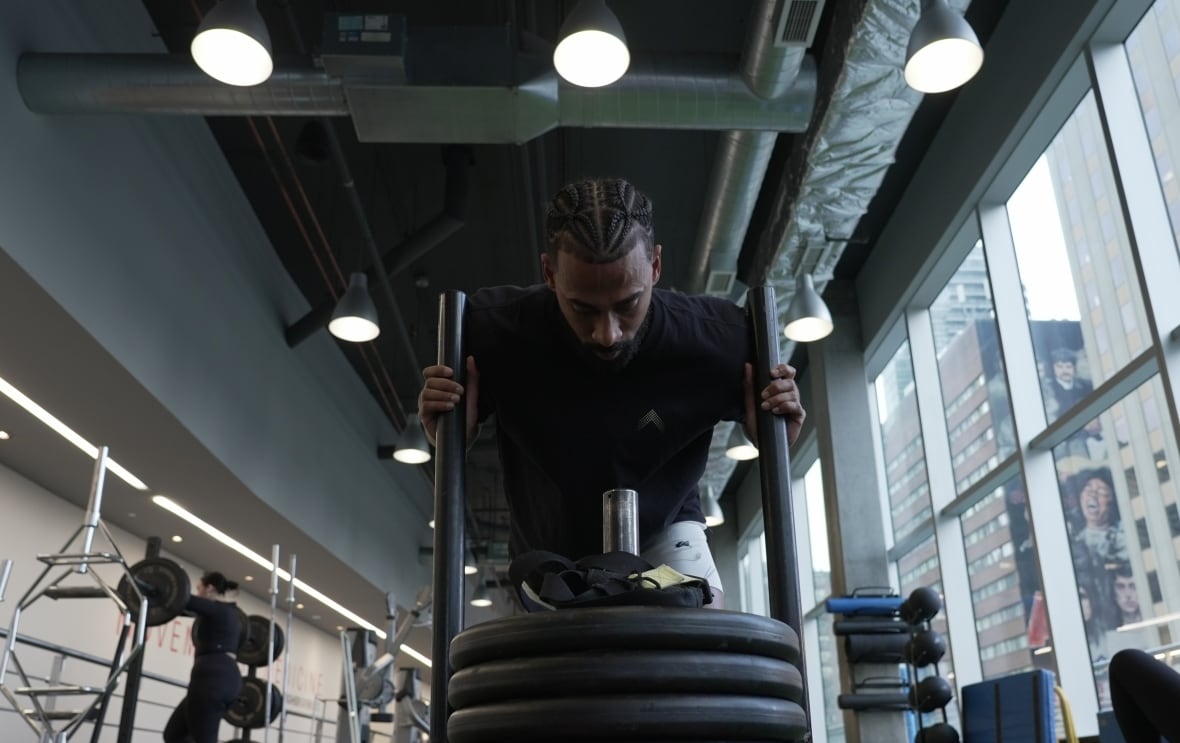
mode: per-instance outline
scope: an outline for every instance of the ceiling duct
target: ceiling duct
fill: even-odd
[[[771,208],[774,217],[758,241],[750,272],[752,279],[774,285],[781,312],[789,305],[799,273],[812,273],[817,289],[822,291],[894,159],[895,152],[923,96],[906,85],[903,74],[907,40],[918,17],[918,5],[890,0],[869,0],[860,8],[849,8],[842,22],[849,25],[847,33],[835,32],[833,37],[851,39],[839,52],[844,60],[835,70],[824,70],[836,76],[823,82],[825,109],[816,112],[821,123],[789,157],[786,174]],[[967,0],[951,0],[957,11],[966,10]]]
[[[530,76],[511,88],[498,79],[483,85],[460,73],[445,84],[411,74],[416,65],[407,64],[407,82],[386,81],[370,76],[339,78],[314,69],[278,69],[266,83],[249,88],[230,88],[207,77],[182,56],[27,53],[19,60],[18,83],[26,104],[33,112],[49,114],[135,113],[193,115],[351,116],[360,142],[479,143],[523,143],[560,126],[714,130],[803,131],[810,120],[815,98],[815,68],[808,64],[782,95],[768,101],[755,95],[727,59],[669,58],[636,61],[627,77],[604,89],[580,89],[559,84],[555,73],[547,67],[538,72],[531,63],[519,66]],[[431,48],[410,42],[408,54],[428,55]]]
[[[756,238],[754,255],[743,275],[753,285],[769,285],[775,289],[780,318],[789,306],[799,273],[812,273],[817,291],[822,292],[855,229],[879,187],[922,96],[907,86],[902,73],[909,34],[918,17],[918,4],[896,0],[847,0],[836,7],[828,37],[830,45],[821,52],[825,63],[817,97],[816,124],[793,147],[771,206],[769,226]],[[722,490],[735,465],[723,455],[728,430],[720,426],[714,436],[706,482]],[[785,339],[782,358],[789,359],[796,343]],[[951,6],[963,11],[966,0],[951,0]]]
[[[740,293],[742,287],[733,280],[725,280],[725,275],[733,273],[777,138],[775,130],[755,131],[748,127],[735,126],[723,134],[719,142],[704,203],[708,206],[701,218],[691,259],[688,291],[730,296]],[[813,42],[823,3],[816,0],[759,0],[753,11],[747,43],[740,64],[740,75],[749,91],[764,102],[778,101],[787,95],[805,68],[807,76],[815,76],[814,67],[804,52]]]

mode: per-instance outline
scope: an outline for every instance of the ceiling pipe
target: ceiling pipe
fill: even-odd
[[[314,69],[278,69],[266,83],[248,88],[234,88],[213,81],[186,58],[167,55],[129,55],[25,53],[18,62],[18,87],[29,110],[43,114],[128,113],[190,115],[351,116],[359,139],[366,142],[523,143],[561,126],[715,130],[804,131],[815,104],[815,69],[811,64],[796,78],[785,95],[767,101],[754,94],[726,58],[669,57],[635,62],[630,73],[617,83],[602,89],[582,89],[559,85],[552,70],[541,72],[513,87],[497,84],[413,84],[345,80]]]
[[[371,283],[376,282],[388,287],[391,279],[464,226],[469,183],[469,169],[473,161],[471,148],[463,146],[444,147],[443,159],[446,171],[443,208],[440,213],[424,224],[399,243],[385,252],[370,256],[370,264],[363,270]],[[289,346],[293,348],[325,326],[336,304],[330,298],[318,304],[286,329],[285,336]],[[410,338],[399,312],[397,316],[400,323],[399,337],[416,372],[420,369]],[[372,235],[362,209],[357,218],[362,222],[362,229],[371,240]],[[392,289],[388,288],[389,298],[392,302]],[[349,191],[355,196],[355,189],[350,187]]]
[[[310,68],[276,69],[266,83],[246,88],[225,85],[212,79],[197,67],[188,55],[45,53],[24,53],[18,60],[17,79],[20,93],[27,107],[33,112],[53,114],[102,113],[140,113],[212,116],[216,115],[303,116],[348,116],[349,111],[341,81]]]
[[[735,129],[722,134],[715,156],[690,264],[688,292],[736,296],[741,288],[735,286],[738,258],[777,139],[777,132],[740,130]],[[814,63],[804,55],[810,39],[802,38],[791,44],[779,43],[780,19],[792,5],[790,0],[760,0],[752,12],[747,40],[740,64],[740,76],[749,90],[761,100],[774,101],[787,95],[806,65],[806,77],[815,78]],[[818,15],[823,7],[820,3],[809,9]]]

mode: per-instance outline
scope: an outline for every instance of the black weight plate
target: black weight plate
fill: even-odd
[[[238,648],[237,653],[238,661],[247,665],[260,667],[269,665],[270,660],[277,659],[283,651],[285,643],[285,636],[280,626],[274,624],[274,651],[270,659],[267,658],[268,640],[268,629],[271,625],[269,618],[258,615],[249,615],[247,622],[247,630],[245,640]]]
[[[187,572],[174,561],[159,557],[145,559],[129,567],[129,572],[139,584],[148,602],[148,615],[145,622],[149,626],[158,626],[168,623],[182,613],[191,595],[191,583]],[[132,614],[137,617],[139,610],[139,600],[126,574],[117,585],[117,592],[131,610]]]
[[[598,607],[536,613],[502,618],[479,624],[456,635],[450,644],[450,660],[455,670],[492,660],[590,650],[688,650],[728,652],[775,657],[797,665],[800,657],[798,634],[786,624],[775,619],[734,611],[686,608],[624,606],[620,607]]]
[[[787,699],[798,702],[802,696],[802,679],[797,667],[777,658],[732,653],[672,650],[666,651],[586,652],[493,661],[465,668],[453,674],[448,687],[448,701],[456,709],[516,699],[529,699],[560,696],[586,696],[595,694],[667,693],[733,694]]]
[[[452,713],[448,720],[447,733],[451,743],[541,742],[634,739],[696,741],[709,739],[795,741],[806,732],[805,714],[797,704],[785,700],[734,695],[608,695],[537,700],[525,700],[466,708]]]
[[[239,647],[246,641],[248,630],[248,618],[243,610],[235,605],[239,620]],[[198,629],[202,621],[201,615],[195,615],[192,628],[192,632],[194,639],[198,636]]]
[[[269,722],[273,722],[278,716],[281,710],[283,700],[281,692],[271,684],[257,677],[243,677],[242,688],[237,699],[229,707],[223,717],[225,721],[236,727],[243,729],[258,729],[266,726],[266,695],[268,687],[271,694],[271,712]]]

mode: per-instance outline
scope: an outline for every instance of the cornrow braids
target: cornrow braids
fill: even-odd
[[[610,263],[624,256],[637,245],[632,236],[639,237],[649,258],[653,255],[654,238],[653,209],[650,199],[626,180],[619,178],[588,178],[568,184],[557,193],[549,204],[546,216],[547,251],[554,260],[559,249],[570,250],[589,263]]]

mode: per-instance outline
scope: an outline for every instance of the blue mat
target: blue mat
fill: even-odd
[[[1055,743],[1054,675],[1045,669],[1027,672],[968,685],[961,688],[963,743]]]

